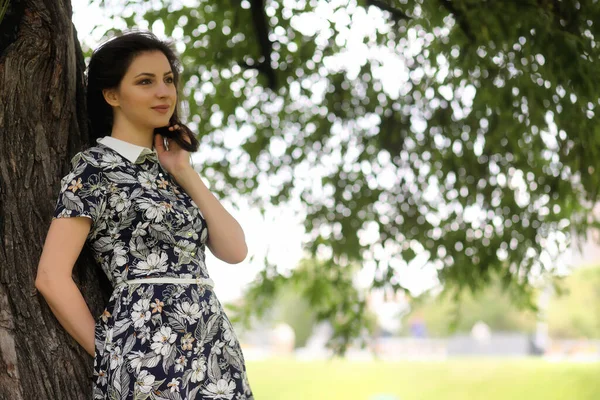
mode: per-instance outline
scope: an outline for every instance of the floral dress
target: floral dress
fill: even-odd
[[[102,314],[96,318],[93,390],[93,399],[122,400],[166,399],[175,400],[218,399],[253,400],[253,395],[248,382],[243,354],[231,323],[212,289],[212,282],[207,272],[204,253],[208,232],[206,223],[196,204],[163,168],[154,153],[143,155],[141,161],[133,163],[111,147],[99,143],[73,156],[71,172],[63,177],[53,218],[82,216],[92,219],[92,224],[87,239],[98,263],[115,288]],[[130,284],[129,279],[158,278],[197,278],[197,283],[166,282]]]

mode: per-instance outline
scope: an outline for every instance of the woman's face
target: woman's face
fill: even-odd
[[[154,128],[167,126],[175,108],[177,96],[173,72],[166,56],[160,51],[139,53],[133,60],[114,95],[114,100],[108,102],[113,106],[117,105],[115,112],[122,115],[115,115],[115,121],[120,118],[126,118],[132,125]],[[160,112],[152,107],[167,105],[167,112]]]

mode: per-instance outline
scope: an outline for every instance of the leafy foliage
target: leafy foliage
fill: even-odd
[[[177,41],[184,65],[185,97],[191,125],[197,128],[203,145],[215,150],[203,162],[203,171],[222,197],[236,192],[255,199],[257,206],[286,204],[291,198],[301,198],[306,213],[307,251],[330,255],[317,286],[331,295],[322,301],[337,303],[338,311],[321,315],[331,319],[348,312],[336,333],[343,339],[360,331],[362,303],[352,304],[352,287],[337,280],[351,264],[377,263],[373,286],[404,290],[401,273],[418,254],[425,254],[446,289],[478,291],[498,275],[520,303],[531,304],[535,277],[552,268],[552,259],[568,245],[571,232],[581,235],[598,221],[588,218],[590,208],[598,200],[600,161],[600,125],[595,115],[599,90],[598,36],[600,9],[597,0],[532,0],[509,2],[460,0],[250,1],[220,1],[194,0],[185,3],[125,1],[113,13],[129,26],[164,27],[164,33]],[[281,275],[268,267],[257,281],[257,288],[268,297]],[[361,236],[370,229],[376,232],[370,241]]]
[[[376,316],[367,307],[367,301],[363,293],[356,289],[351,279],[357,268],[336,268],[330,260],[303,259],[288,277],[276,273],[276,266],[265,260],[267,267],[260,274],[258,281],[245,294],[243,304],[227,304],[234,315],[231,320],[250,326],[252,316],[262,318],[271,313],[268,317],[291,323],[293,327],[299,323],[295,310],[284,310],[277,301],[281,299],[288,299],[300,296],[302,303],[298,305],[301,312],[308,305],[308,322],[311,328],[315,321],[328,320],[332,325],[334,336],[327,345],[337,354],[343,354],[353,339],[359,339],[360,345],[365,347],[376,326]]]

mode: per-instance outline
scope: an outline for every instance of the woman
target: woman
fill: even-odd
[[[97,144],[78,153],[71,159],[72,169],[62,180],[56,207],[38,268],[36,284],[61,324],[94,358],[93,399],[253,399],[240,346],[231,324],[214,292],[204,261],[205,245],[217,257],[228,263],[239,263],[246,257],[247,251],[243,230],[206,187],[189,162],[190,153],[197,150],[198,142],[191,131],[179,121],[177,113],[179,62],[170,44],[159,40],[152,33],[132,31],[111,39],[95,50],[90,60],[87,77],[87,103],[91,135]],[[71,276],[72,268],[86,240],[90,244],[96,259],[114,288],[104,312],[94,320]]]

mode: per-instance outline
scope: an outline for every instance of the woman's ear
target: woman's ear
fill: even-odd
[[[119,106],[119,105],[118,97],[114,89],[103,89],[102,92],[104,98],[107,103],[112,106],[115,107]]]

